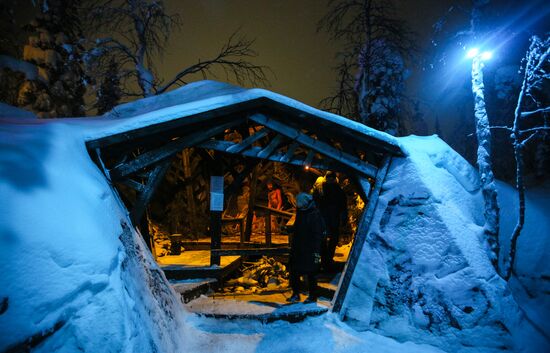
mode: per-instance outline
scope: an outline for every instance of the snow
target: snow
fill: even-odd
[[[550,183],[546,183],[526,190],[526,214],[525,225],[518,240],[516,264],[516,273],[510,282],[512,292],[517,302],[534,326],[550,339],[550,324],[547,319],[550,315],[550,263],[547,258],[550,251],[550,238],[547,233],[550,228],[550,219],[548,211],[550,207]],[[516,190],[506,183],[498,182],[499,204],[501,208],[501,225],[500,241],[502,248],[502,254],[508,254],[510,238],[518,218],[518,202]]]
[[[247,89],[221,82],[206,80],[189,84],[164,94],[135,101],[117,106],[111,111],[99,118],[87,120],[95,120],[101,122],[97,127],[86,136],[87,140],[97,139],[105,136],[124,132],[145,126],[187,117],[219,108],[247,102],[257,99],[266,98],[276,102],[296,109],[304,113],[311,114],[323,120],[331,122],[385,142],[391,145],[399,146],[397,139],[390,135],[373,129],[359,123],[334,114],[319,110],[292,99],[264,89]]]
[[[37,117],[31,112],[23,109],[17,108],[7,104],[0,102],[0,118],[11,118],[20,119],[25,118],[36,119]]]
[[[436,348],[410,342],[400,342],[372,333],[355,331],[329,314],[300,323],[276,322],[269,324],[241,321],[233,322],[203,318],[187,312],[154,261],[137,232],[124,224],[129,224],[127,212],[96,165],[92,162],[85,148],[85,136],[96,126],[94,121],[19,119],[2,118],[0,132],[0,210],[0,272],[0,299],[7,304],[0,315],[0,350],[27,350],[26,341],[33,336],[34,352],[71,352],[78,351],[97,352],[261,352],[294,351],[323,353],[336,352],[442,352]]]
[[[32,336],[36,352],[108,351],[113,352],[289,352],[494,352],[502,348],[524,352],[544,351],[544,343],[531,322],[543,323],[544,312],[536,313],[539,296],[533,300],[524,295],[518,308],[510,291],[492,268],[482,241],[483,207],[476,171],[437,137],[410,137],[398,139],[264,90],[249,90],[210,81],[203,81],[160,96],[120,106],[102,117],[82,119],[21,119],[19,110],[5,109],[0,118],[0,297],[0,352],[12,348],[26,350],[25,342]],[[267,324],[243,320],[233,322],[200,317],[187,311],[146,248],[139,233],[130,227],[127,211],[107,180],[88,155],[85,145],[87,140],[259,97],[267,97],[402,147],[408,156],[404,158],[394,158],[373,219],[373,228],[363,249],[344,306],[345,321],[330,313],[295,324],[282,321]],[[520,268],[527,271],[546,271],[543,249],[528,251],[531,240],[542,248],[548,245],[539,232],[531,230],[520,242]],[[547,219],[548,200],[534,196],[529,200],[543,211],[531,211],[532,216]],[[512,286],[514,297],[523,295]]]
[[[436,136],[428,137],[410,136],[398,139],[409,157],[393,160],[379,199],[372,226],[365,243],[344,304],[344,315],[353,327],[359,330],[368,330],[403,341],[425,342],[449,352],[491,352],[502,349],[530,352],[544,351],[549,343],[541,340],[531,346],[523,340],[534,335],[532,326],[516,304],[506,284],[495,272],[489,260],[483,240],[483,202],[476,170]]]

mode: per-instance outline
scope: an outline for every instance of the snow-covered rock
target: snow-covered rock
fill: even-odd
[[[489,352],[510,349],[540,351],[540,347],[530,347],[514,338],[527,336],[518,328],[523,318],[504,280],[496,274],[487,256],[483,239],[483,202],[476,170],[439,138],[410,136],[399,140],[408,153],[408,157],[394,159],[384,183],[370,230],[362,250],[343,309],[346,318],[355,328],[372,331],[400,340],[430,343],[450,352]]]

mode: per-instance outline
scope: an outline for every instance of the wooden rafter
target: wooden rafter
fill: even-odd
[[[262,114],[253,114],[249,119],[287,137],[292,140],[294,140],[326,156],[336,160],[345,165],[367,176],[372,177],[376,177],[377,168],[363,161],[358,158],[347,153],[339,150],[322,141],[313,138],[300,131],[274,119],[272,119]]]
[[[218,125],[205,131],[196,132],[169,142],[165,145],[157,149],[141,154],[136,158],[126,163],[121,164],[110,170],[109,175],[110,173],[111,180],[117,180],[145,168],[162,160],[168,158],[184,149],[184,148],[195,145],[209,138],[222,132],[229,127],[235,125],[236,121],[231,121],[220,125]]]
[[[197,146],[206,149],[229,153],[228,152],[229,147],[236,145],[229,141],[223,141],[209,140],[202,143]],[[284,163],[303,167],[305,163],[305,158],[293,158],[289,161],[285,160],[286,153],[277,152],[264,159],[275,162]],[[334,163],[331,163],[329,159],[321,162],[312,161],[310,167],[326,170],[330,169],[334,169]],[[245,157],[258,158],[258,153],[262,150],[258,147],[253,147],[253,148],[245,150],[239,153],[237,153]]]
[[[239,153],[246,149],[254,143],[266,136],[269,132],[269,130],[265,129],[263,129],[246,138],[241,142],[239,144],[235,144],[230,147],[226,152],[233,153]]]
[[[284,142],[285,138],[285,137],[279,134],[277,134],[270,142],[267,146],[258,153],[258,158],[267,158],[271,155],[272,155],[275,150]]]
[[[289,145],[287,150],[283,157],[280,160],[280,162],[285,163],[287,163],[291,161],[297,148],[299,147],[299,144],[298,143],[294,141],[291,145]]]
[[[304,161],[304,166],[309,168],[309,166],[310,168],[312,163],[314,156],[315,158],[315,151],[312,149],[311,148],[308,152],[306,157]]]
[[[133,224],[139,224],[139,223],[154,192],[166,173],[171,163],[171,159],[167,159],[156,165],[153,170],[150,171],[145,185],[143,191],[139,194],[135,203],[130,213]]]

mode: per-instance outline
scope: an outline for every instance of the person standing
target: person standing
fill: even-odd
[[[325,236],[325,228],[323,219],[311,195],[306,193],[299,193],[296,198],[297,212],[290,244],[291,246],[289,263],[290,277],[290,285],[292,289],[292,296],[288,299],[289,303],[299,301],[300,283],[300,276],[303,275],[307,276],[308,286],[308,296],[304,303],[311,303],[317,301],[317,274],[321,259],[320,253],[321,249],[321,243]]]
[[[322,259],[322,266],[324,270],[329,272],[334,270],[334,263],[333,259],[340,235],[340,226],[347,221],[347,201],[345,193],[340,186],[334,172],[330,171],[325,174],[325,181],[314,189],[313,196],[318,206],[327,228],[327,238],[323,242],[323,246],[321,255]]]

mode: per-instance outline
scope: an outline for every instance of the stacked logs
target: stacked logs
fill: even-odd
[[[288,287],[288,277],[289,275],[285,265],[272,258],[264,257],[257,262],[252,263],[242,269],[242,276],[238,277],[238,278],[227,281],[224,290],[227,293],[260,293],[266,291],[270,291]]]

